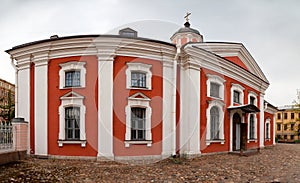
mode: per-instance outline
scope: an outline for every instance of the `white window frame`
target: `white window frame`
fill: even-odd
[[[151,124],[152,108],[150,107],[150,103],[151,99],[139,92],[129,97],[128,98],[128,104],[125,108],[126,120],[126,125],[125,142],[125,147],[130,147],[130,144],[147,144],[148,148],[152,146],[152,141]],[[146,130],[145,139],[144,141],[137,141],[131,140],[131,108],[133,107],[137,107],[144,108],[146,109],[145,130]]]
[[[223,102],[219,100],[212,100],[214,101],[209,101],[209,103],[208,107],[206,111],[206,117],[207,121],[206,130],[206,145],[210,145],[212,143],[219,143],[223,144],[225,143],[224,134],[224,106],[225,106],[224,102]],[[219,122],[220,126],[219,137],[221,139],[217,140],[212,140],[211,138],[210,131],[211,127],[210,120],[210,111],[212,107],[213,107],[216,106],[219,110]]]
[[[224,83],[227,81],[225,80],[219,76],[210,74],[206,74],[207,80],[206,84],[207,86],[207,96],[213,98],[224,100]],[[218,98],[211,96],[210,91],[211,83],[215,83],[219,85],[220,86],[219,91],[219,98]]]
[[[241,86],[241,85],[233,83],[231,87],[231,106],[234,106],[234,104],[238,104],[238,103],[235,103],[234,100],[234,91],[236,91],[240,93],[239,98],[240,103],[239,104],[242,105],[244,104],[244,87]]]
[[[265,128],[265,137],[266,141],[270,141],[271,139],[271,132],[270,134],[271,130],[271,122],[270,124],[271,120],[272,119],[268,118],[266,119]],[[269,129],[267,132],[267,124],[269,124]],[[270,138],[267,138],[267,134],[269,137]]]
[[[126,88],[129,89],[136,89],[147,90],[151,90],[152,88],[152,73],[151,71],[152,65],[147,64],[143,63],[129,62],[125,64],[127,65],[126,73]],[[131,73],[134,72],[139,72],[146,73],[146,88],[132,87],[131,84]]]
[[[248,131],[247,129],[248,133],[246,134],[248,134],[247,137],[247,143],[254,142],[252,141],[257,142],[257,114],[255,113],[249,113],[248,116],[248,123],[247,127],[248,125]],[[251,114],[254,115],[254,139],[250,139],[250,116]]]
[[[62,68],[59,71],[59,75],[60,79],[59,86],[60,89],[73,88],[84,88],[86,85],[86,70],[85,66],[86,62],[85,62],[69,61],[71,62],[62,63],[58,65]],[[80,86],[68,87],[65,86],[65,76],[66,72],[70,71],[74,71],[72,70],[79,71],[80,71]]]
[[[253,97],[255,98],[254,105],[257,107],[258,104],[257,103],[258,99],[257,101],[257,96],[258,96],[255,92],[251,91],[249,91],[248,96],[248,104],[250,104],[250,98]]]
[[[64,143],[65,144],[81,144],[81,148],[86,146],[86,140],[85,121],[86,106],[83,103],[84,97],[80,95],[75,92],[72,91],[59,98],[61,99],[61,104],[59,107],[59,138],[58,143],[59,147],[62,147]],[[80,109],[80,139],[79,141],[73,140],[66,140],[65,135],[65,108],[67,108],[68,107],[79,107]]]

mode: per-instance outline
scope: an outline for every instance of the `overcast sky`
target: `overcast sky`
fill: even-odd
[[[264,72],[271,84],[266,93],[266,99],[274,105],[279,106],[292,103],[296,98],[296,91],[300,86],[300,10],[300,0],[192,0],[97,0],[0,0],[0,58],[1,64],[0,77],[15,84],[14,70],[10,63],[9,55],[3,51],[17,45],[42,39],[46,39],[55,34],[62,36],[89,34],[99,34],[116,33],[118,28],[130,26],[139,31],[139,36],[168,41],[170,36],[184,23],[184,16],[187,11],[192,13],[190,17],[191,27],[199,30],[204,37],[204,41],[223,41],[243,43]]]

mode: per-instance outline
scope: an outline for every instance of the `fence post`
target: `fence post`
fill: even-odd
[[[28,122],[26,122],[25,123],[24,118],[14,118],[13,120],[12,118],[12,123],[14,134],[13,133],[14,137],[13,143],[14,141],[14,147],[15,151],[27,151],[28,144]]]

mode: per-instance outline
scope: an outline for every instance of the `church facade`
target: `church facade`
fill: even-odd
[[[29,123],[29,132],[28,153],[39,156],[62,157],[83,157],[104,158],[125,160],[137,158],[154,159],[160,159],[178,154],[192,157],[207,153],[213,153],[230,152],[258,148],[275,144],[274,115],[276,109],[264,100],[265,91],[269,87],[269,82],[251,55],[242,43],[216,42],[204,42],[203,37],[198,30],[191,28],[188,20],[171,38],[171,43],[138,37],[137,32],[129,28],[120,30],[119,35],[88,35],[61,37],[53,36],[49,39],[37,41],[17,46],[7,51],[16,67],[16,116],[25,118]]]

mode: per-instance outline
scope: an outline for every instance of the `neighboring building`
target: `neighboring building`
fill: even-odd
[[[8,82],[2,79],[0,79],[0,122],[7,121],[11,118],[8,116],[11,110],[12,113],[14,110],[15,92],[15,85]]]
[[[297,140],[300,140],[300,108],[296,105],[285,105],[287,106],[280,107],[279,106],[278,111],[276,114],[276,136],[279,142],[282,141],[289,142],[293,142]]]
[[[172,43],[137,37],[137,32],[129,28],[121,30],[119,35],[87,35],[63,37],[53,36],[49,39],[37,41],[17,46],[7,51],[17,66],[18,100],[16,111],[16,116],[25,118],[30,124],[30,141],[29,150],[31,154],[53,156],[83,156],[126,160],[137,158],[161,159],[177,153],[189,156],[196,156],[202,153],[229,152],[257,148],[275,144],[274,131],[274,118],[275,108],[263,100],[269,82],[247,49],[240,43],[212,42],[203,42],[203,37],[198,30],[192,29],[188,21],[171,38]]]

